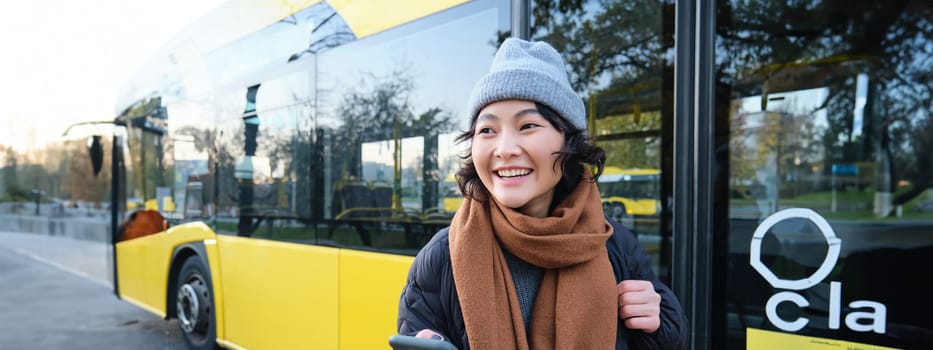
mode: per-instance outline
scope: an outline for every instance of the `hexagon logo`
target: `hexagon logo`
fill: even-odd
[[[750,265],[775,288],[795,290],[801,290],[809,288],[817,284],[827,277],[837,262],[841,247],[841,240],[837,238],[831,226],[822,216],[810,209],[804,208],[792,208],[779,211],[766,218],[755,230],[750,248]],[[781,279],[768,268],[761,260],[761,251],[762,239],[774,225],[785,220],[794,218],[800,218],[809,220],[815,224],[825,238],[828,245],[827,255],[818,270],[806,278],[795,280],[789,280]]]

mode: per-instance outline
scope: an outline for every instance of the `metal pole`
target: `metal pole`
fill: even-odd
[[[511,29],[513,37],[524,39],[530,39],[530,0],[512,0],[512,19],[511,23],[512,27]]]

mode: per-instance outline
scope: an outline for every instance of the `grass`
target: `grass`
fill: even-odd
[[[778,198],[779,208],[810,208],[817,211],[827,219],[844,220],[885,221],[918,220],[928,220],[933,219],[933,212],[924,212],[914,211],[913,208],[925,201],[933,200],[926,194],[922,194],[910,200],[902,206],[902,216],[877,217],[873,211],[876,191],[870,189],[862,191],[836,191],[835,196],[837,211],[831,211],[834,194],[830,191],[816,192],[807,193],[793,198]],[[757,206],[757,201],[752,199],[732,199],[729,206]],[[900,187],[893,197],[909,191],[910,187]]]

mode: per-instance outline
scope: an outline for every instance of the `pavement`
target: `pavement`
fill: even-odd
[[[186,348],[175,321],[168,321],[117,298],[113,293],[110,281],[109,246],[104,243],[26,233],[0,232],[0,349],[46,349],[97,350],[140,349],[169,350]]]
[[[0,231],[0,247],[22,255],[86,279],[89,281],[112,289],[112,249],[110,245],[103,242],[80,240],[65,237],[16,232],[10,232]]]

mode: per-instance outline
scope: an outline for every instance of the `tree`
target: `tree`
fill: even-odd
[[[62,148],[66,156],[62,162],[61,171],[57,176],[62,185],[62,195],[74,200],[80,200],[94,202],[103,202],[108,200],[110,191],[111,169],[109,162],[112,158],[110,156],[112,142],[109,138],[105,137],[101,139],[104,150],[104,164],[99,174],[94,177],[92,167],[89,161],[88,149],[84,140],[77,140],[65,142]]]
[[[820,134],[813,135],[814,143],[821,144],[826,153],[823,168],[828,170],[833,163],[872,160],[890,171],[879,173],[878,191],[892,192],[899,180],[912,183],[912,189],[893,198],[892,205],[903,204],[930,187],[931,163],[926,159],[933,150],[927,142],[933,101],[933,75],[929,71],[933,58],[928,44],[933,38],[933,10],[927,5],[906,0],[880,3],[830,0],[818,2],[733,1],[727,6],[720,6],[717,20],[720,50],[717,59],[718,100],[723,101],[734,95],[746,96],[818,86],[827,88],[829,92],[821,107],[826,109],[828,124]],[[857,105],[855,94],[858,74],[864,74],[870,79],[862,126],[856,125],[853,113]]]
[[[6,200],[17,201],[21,201],[28,200],[28,193],[20,186],[18,174],[19,170],[18,159],[21,156],[11,147],[1,146],[3,147],[0,151],[2,151],[4,156],[3,179],[4,197]]]
[[[592,114],[591,137],[607,151],[607,164],[629,168],[660,168],[665,160],[660,156],[669,145],[662,144],[662,124],[673,122],[673,109],[668,102],[673,98],[673,84],[665,83],[664,76],[672,76],[673,24],[673,2],[654,0],[621,1],[541,0],[533,2],[531,30],[532,39],[548,41],[562,54],[566,62],[572,86],[588,104],[588,114]],[[669,176],[663,179],[669,183]]]
[[[363,143],[390,140],[394,142],[393,208],[400,209],[402,163],[401,162],[401,139],[420,136],[425,138],[424,153],[430,156],[421,160],[421,171],[424,182],[422,197],[424,208],[428,208],[432,197],[437,198],[436,190],[430,191],[425,188],[436,188],[439,177],[436,156],[437,135],[450,131],[454,126],[451,113],[438,107],[434,107],[416,115],[409,100],[414,84],[412,78],[402,71],[395,71],[384,77],[371,76],[368,80],[361,81],[358,88],[347,92],[337,110],[344,122],[335,131],[334,153],[345,155],[335,169],[341,173],[335,175],[344,182],[362,178],[361,148]]]

